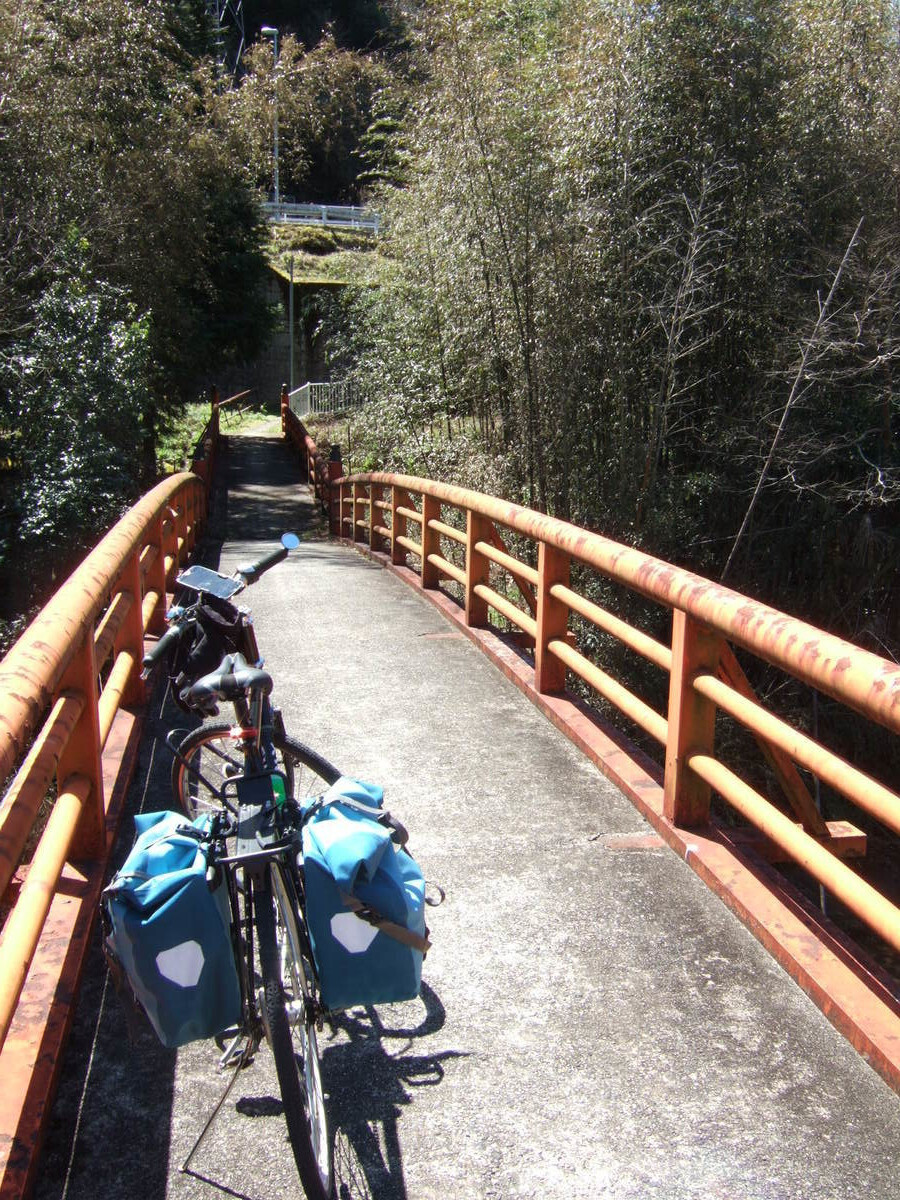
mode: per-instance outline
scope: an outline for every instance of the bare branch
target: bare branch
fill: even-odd
[[[776,449],[783,433],[789,415],[803,391],[801,384],[806,374],[809,359],[818,342],[822,328],[825,322],[837,287],[861,231],[864,219],[861,218],[852,236],[833,280],[827,297],[824,303],[819,302],[819,314],[814,328],[805,345],[792,387],[746,512],[722,572],[722,581],[726,578],[747,528],[760,493],[771,468]]]

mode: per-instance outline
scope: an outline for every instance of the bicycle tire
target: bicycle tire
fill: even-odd
[[[179,746],[179,755],[173,761],[171,775],[172,792],[179,809],[192,820],[203,812],[221,810],[221,802],[213,788],[220,789],[227,778],[236,778],[244,773],[247,765],[241,742],[232,736],[233,726],[224,721],[201,726],[187,734]],[[288,735],[274,738],[277,760],[276,767],[285,774],[289,795],[300,800],[319,793],[340,777],[340,771],[309,747]]]
[[[275,738],[276,751],[282,755],[285,762],[290,761],[294,776],[294,786],[291,794],[298,800],[321,793],[320,782],[330,786],[341,777],[342,772],[311,747],[289,735]]]
[[[298,908],[295,888],[278,863],[270,864],[262,881],[254,881],[253,900],[264,994],[266,1028],[274,1058],[288,1132],[298,1172],[308,1200],[332,1200],[334,1189],[333,1146],[326,1116],[315,1021],[315,987],[309,953],[305,951],[297,919]]]

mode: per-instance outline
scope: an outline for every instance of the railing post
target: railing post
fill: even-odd
[[[361,529],[361,523],[364,523],[362,515],[366,507],[367,492],[363,484],[354,481],[352,489],[352,540],[357,541],[367,540]]]
[[[398,511],[400,507],[411,503],[405,492],[396,486],[392,485],[391,490],[391,561],[393,565],[403,566],[406,561],[406,550],[397,540],[400,536],[407,537],[407,518]]]
[[[489,623],[487,602],[476,594],[475,589],[478,584],[485,584],[489,583],[490,561],[476,550],[476,543],[481,542],[490,543],[492,524],[490,520],[468,508],[466,516],[466,561],[465,616],[466,624],[471,627],[486,627]]]
[[[551,588],[558,583],[568,586],[570,581],[570,556],[557,548],[542,541],[539,545],[538,564],[537,628],[535,646],[535,686],[538,692],[545,693],[561,692],[565,689],[566,671],[565,664],[548,650],[549,642],[554,639],[565,640],[568,630],[568,606],[551,595]]]
[[[122,703],[128,705],[144,704],[146,697],[146,687],[141,677],[144,634],[142,612],[141,578],[138,555],[134,554],[126,565],[120,578],[119,592],[130,592],[132,599],[127,615],[116,637],[114,644],[114,654],[125,650],[130,651],[134,657],[134,666],[130,675],[127,687],[122,696]]]
[[[384,489],[383,485],[372,483],[369,488],[370,507],[369,547],[373,551],[380,550],[381,537],[376,528],[381,520],[381,509],[377,506],[383,499]]]
[[[351,484],[342,481],[340,488],[340,513],[339,517],[340,527],[340,537],[346,536],[344,528],[345,524],[351,525],[350,534],[351,540],[353,537],[353,531],[352,524],[354,515],[353,494],[353,488]],[[350,513],[349,517],[344,514],[349,504],[350,509]]]
[[[68,855],[70,861],[103,858],[106,847],[106,818],[100,740],[98,679],[92,633],[86,633],[61,681],[60,694],[70,693],[84,697],[84,708],[60,756],[57,768],[57,777],[60,794],[64,791],[68,780],[74,775],[82,775],[90,781],[90,792],[81,813]]]
[[[691,752],[712,754],[716,712],[714,704],[697,693],[692,686],[693,677],[700,671],[716,674],[722,644],[720,636],[694,620],[681,610],[673,611],[672,662],[670,679],[664,789],[664,816],[675,825],[683,827],[701,826],[709,822],[711,788],[692,772],[685,761]]]
[[[283,383],[281,391],[280,401],[281,423],[282,434],[284,435],[287,430],[287,412],[289,408],[289,393],[287,384]]]
[[[434,588],[438,586],[440,575],[439,569],[428,561],[429,555],[440,553],[440,536],[438,532],[430,528],[430,521],[435,520],[440,520],[441,510],[441,505],[438,499],[423,492],[422,497],[422,518],[421,541],[422,550],[421,567],[421,582],[423,588]]]
[[[146,581],[146,591],[156,591],[159,599],[148,625],[148,633],[161,634],[167,628],[166,617],[166,603],[167,591],[165,565],[164,513],[154,521],[155,537],[148,540],[148,544],[156,548],[156,555],[147,572]]]
[[[339,505],[339,491],[335,482],[343,476],[343,469],[340,444],[332,444],[329,455],[326,480],[320,485],[323,490],[323,500],[327,500],[329,512],[329,523],[332,534],[340,536],[340,510],[335,520],[335,497],[338,496]]]
[[[340,513],[340,489],[332,486],[329,490],[328,504],[329,508],[329,522],[330,532],[335,536],[339,538],[341,536]]]

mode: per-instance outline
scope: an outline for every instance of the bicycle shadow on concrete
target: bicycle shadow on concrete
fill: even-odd
[[[329,1096],[329,1116],[335,1139],[335,1200],[408,1200],[398,1125],[403,1108],[415,1102],[416,1089],[441,1085],[447,1061],[467,1056],[461,1051],[445,1051],[434,1054],[409,1053],[417,1041],[442,1029],[447,1014],[437,994],[423,982],[420,995],[425,1007],[425,1018],[413,1026],[389,1025],[377,1009],[370,1007],[341,1014],[335,1018],[335,1029],[347,1039],[323,1046],[323,1081]],[[393,1010],[405,1015],[406,1009]]]
[[[390,1024],[390,1010],[358,1009],[335,1017],[332,1034],[320,1034],[323,1082],[328,1099],[328,1115],[334,1138],[335,1200],[408,1200],[398,1126],[403,1108],[415,1102],[415,1088],[439,1085],[443,1079],[447,1060],[465,1056],[460,1052],[448,1051],[430,1055],[409,1054],[416,1040],[436,1032],[444,1025],[445,1011],[435,992],[423,983],[421,997],[425,1007],[424,1019],[414,1026]],[[282,1099],[273,1095],[243,1095],[226,1107],[245,1119],[283,1117]],[[222,1196],[240,1200],[251,1200],[247,1193],[225,1183],[219,1170],[189,1169],[185,1173]],[[408,1007],[402,1008],[401,1016],[408,1016]]]

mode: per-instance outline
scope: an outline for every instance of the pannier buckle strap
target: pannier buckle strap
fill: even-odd
[[[364,904],[353,896],[342,892],[341,899],[345,906],[352,910],[356,916],[370,924],[383,933],[404,944],[425,954],[432,946],[427,936],[422,936],[403,926],[391,921],[371,906]]]

